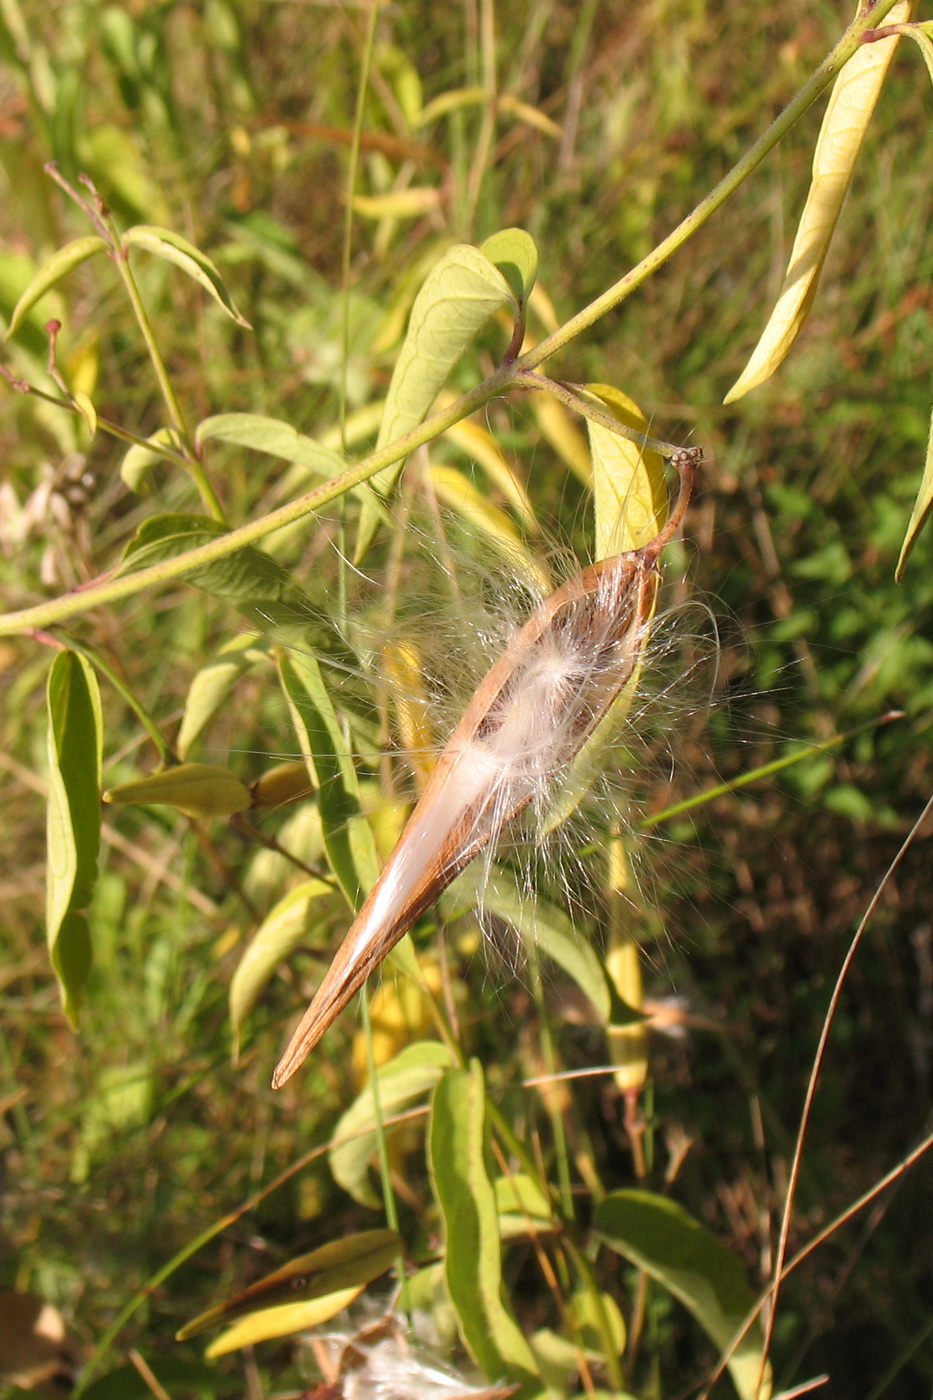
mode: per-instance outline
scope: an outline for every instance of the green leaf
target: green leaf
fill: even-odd
[[[358,778],[347,743],[317,661],[310,655],[297,653],[279,658],[280,675],[302,751],[318,794],[326,851],[331,868],[352,909],[356,912],[378,876],[379,864],[371,829],[360,809]]]
[[[480,245],[480,250],[499,270],[509,285],[518,304],[523,306],[535,285],[538,266],[538,251],[533,238],[525,230],[518,228],[507,228],[494,234]]]
[[[287,422],[262,415],[246,413],[227,413],[207,418],[198,425],[195,434],[195,442],[199,446],[208,441],[217,441],[236,445],[263,452],[302,466],[324,479],[330,479],[346,469],[349,464],[341,454],[300,433]]]
[[[33,277],[15,305],[6,334],[7,339],[14,335],[33,306],[68,273],[95,254],[107,251],[107,244],[98,236],[90,235],[72,241],[56,252]]]
[[[416,427],[423,420],[456,362],[489,318],[512,298],[509,285],[496,267],[475,247],[462,244],[449,247],[428,275],[413,303],[407,331],[391,380],[376,446],[377,451]],[[361,514],[357,558],[366,552],[378,520],[370,507]],[[400,461],[378,473],[370,482],[378,492],[388,494],[404,466]]]
[[[482,1067],[473,1059],[469,1069],[450,1070],[436,1087],[432,1106],[429,1153],[434,1191],[444,1219],[446,1241],[445,1264],[447,1283],[465,1345],[490,1381],[508,1380],[521,1384],[520,1395],[538,1394],[542,1388],[534,1355],[504,1300],[496,1196],[486,1167],[485,1094]]]
[[[175,747],[180,758],[186,759],[193,744],[216,713],[230,698],[233,687],[238,678],[255,663],[259,654],[255,649],[255,635],[243,634],[225,643],[217,657],[199,670],[193,678],[186,697],[184,712]]]
[[[47,692],[49,787],[47,827],[47,930],[51,961],[56,975],[66,1017],[76,1026],[90,969],[92,952],[86,910],[92,896],[96,879],[100,837],[100,793],[102,758],[102,719],[99,688],[91,664],[78,653],[63,651],[56,659],[50,673]]]
[[[494,1188],[500,1234],[503,1239],[518,1235],[525,1235],[532,1229],[539,1233],[553,1231],[556,1227],[550,1201],[533,1178],[524,1172],[496,1178]]]
[[[720,1350],[728,1349],[757,1301],[737,1257],[677,1204],[669,1199],[647,1191],[625,1190],[612,1193],[595,1208],[594,1228],[608,1246],[644,1270],[684,1304]],[[770,1366],[765,1369],[762,1391],[756,1392],[763,1359],[763,1334],[758,1317],[727,1363],[741,1400],[767,1400],[771,1389]]]
[[[229,1009],[235,1054],[239,1053],[240,1033],[245,1020],[267,982],[281,963],[298,945],[306,940],[312,916],[317,910],[319,900],[336,894],[332,884],[313,876],[293,888],[277,903],[261,923],[240,960],[231,980],[229,992]]]
[[[250,324],[237,310],[221,275],[213,261],[187,240],[173,231],[152,225],[141,224],[128,229],[122,236],[122,246],[143,249],[178,267],[199,284],[236,323],[250,330]]]
[[[902,577],[907,560],[917,538],[933,507],[933,415],[931,415],[931,422],[924,467],[919,490],[911,515],[895,572],[895,579],[899,582]],[[929,44],[933,51],[933,41]]]
[[[372,1084],[365,1087],[335,1126],[329,1153],[329,1163],[335,1181],[360,1204],[379,1209],[383,1203],[370,1184],[369,1167],[378,1147],[379,1122],[376,1115]],[[378,1070],[379,1113],[382,1122],[422,1101],[453,1063],[452,1051],[437,1040],[411,1043]]]
[[[151,435],[144,444],[134,443],[125,454],[120,466],[120,476],[129,490],[141,495],[145,489],[145,479],[148,473],[157,462],[164,459],[170,454],[178,454],[181,450],[181,443],[177,432],[171,428],[161,428]]]
[[[925,26],[921,24],[904,24],[900,32],[909,37],[919,46],[922,56],[927,67],[931,82],[933,82],[933,39]]]
[[[297,1257],[249,1287],[203,1312],[178,1331],[176,1340],[185,1340],[215,1325],[252,1312],[259,1306],[269,1307],[276,1303],[306,1301],[327,1296],[341,1289],[362,1287],[391,1268],[402,1247],[401,1238],[391,1230],[375,1229],[357,1233],[324,1245],[307,1254]]]
[[[193,818],[206,818],[231,815],[248,809],[252,804],[252,795],[249,788],[236,773],[222,766],[202,763],[183,763],[118,786],[104,793],[104,800],[109,803],[120,804],[166,805]]]
[[[642,449],[637,444],[588,419],[587,424],[592,459],[595,520],[595,561],[642,547],[656,536],[666,520],[668,503],[662,457],[656,452]],[[595,399],[623,424],[640,432],[647,432],[647,420],[635,402],[612,385],[590,384],[585,387]]]

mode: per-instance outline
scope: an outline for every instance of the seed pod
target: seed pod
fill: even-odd
[[[274,1073],[273,1087],[280,1087],[299,1067],[337,1015],[404,934],[466,866],[567,767],[635,671],[643,650],[659,584],[658,556],[684,516],[699,453],[686,451],[675,460],[681,475],[681,494],[665,529],[643,548],[592,564],[562,586],[537,608],[478,686],[440,758],[394,850],[354,922]]]

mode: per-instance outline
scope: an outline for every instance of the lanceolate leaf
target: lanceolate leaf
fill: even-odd
[[[95,254],[107,251],[107,244],[95,234],[72,241],[56,252],[35,275],[21,295],[12,313],[6,337],[14,335],[33,306],[69,272]]]
[[[725,1351],[742,1328],[756,1301],[739,1259],[674,1201],[647,1191],[625,1190],[613,1193],[597,1206],[593,1226],[608,1246],[642,1268],[685,1305],[717,1347]],[[766,1368],[761,1392],[756,1392],[762,1365],[763,1334],[757,1318],[729,1360],[730,1373],[742,1400],[767,1400],[770,1393],[770,1368]]]
[[[821,271],[861,147],[898,41],[893,37],[862,45],[843,68],[833,88],[814,153],[812,181],[776,305],[758,343],[740,377],[723,400],[732,403],[772,376],[792,347],[810,311]],[[900,0],[886,17],[886,24],[900,24],[910,18],[911,0]]]
[[[252,796],[249,788],[237,774],[222,766],[202,763],[182,763],[114,788],[104,794],[104,801],[121,805],[138,804],[165,805],[194,818],[206,818],[231,815],[247,810],[252,804]]]
[[[912,512],[896,569],[895,578],[900,581],[909,555],[919,534],[933,507],[933,416],[931,416],[931,424],[923,473],[919,490]]]
[[[339,1121],[335,1129],[329,1154],[330,1167],[336,1182],[361,1204],[379,1209],[381,1201],[369,1182],[369,1166],[377,1150],[378,1123],[372,1086],[368,1084]],[[454,1062],[451,1050],[440,1042],[426,1041],[410,1044],[378,1070],[378,1088],[380,1116],[383,1122],[424,1100]]]
[[[100,794],[102,755],[102,721],[99,689],[91,664],[79,654],[67,651],[57,656],[47,684],[49,789],[47,829],[47,916],[49,949],[66,1016],[76,1026],[91,963],[91,944],[86,912],[96,880],[100,833]]]
[[[123,246],[143,249],[177,266],[200,285],[237,324],[249,329],[251,325],[238,311],[219,271],[211,259],[187,240],[171,230],[151,225],[136,225],[125,232],[121,239]]]
[[[205,1356],[212,1359],[260,1342],[305,1331],[322,1326],[352,1304],[362,1292],[366,1284],[357,1284],[302,1302],[293,1302],[258,1310],[245,1315],[217,1338],[205,1351]]]
[[[361,1287],[389,1269],[399,1254],[402,1242],[396,1233],[385,1228],[360,1232],[322,1246],[310,1253],[297,1257],[249,1287],[200,1314],[176,1333],[179,1340],[184,1340],[218,1324],[252,1312],[258,1307],[269,1308],[272,1304],[303,1301],[324,1297],[342,1289]]]
[[[512,298],[510,288],[502,274],[479,249],[468,245],[455,245],[447,250],[426,278],[413,304],[406,336],[393,373],[377,443],[377,451],[417,426],[424,418],[453,367],[485,322]],[[376,526],[376,517],[370,507],[361,517],[357,555],[365,553]],[[397,463],[372,477],[372,484],[379,492],[388,493],[398,476],[403,463]]]
[[[505,1302],[502,1289],[501,1249],[495,1193],[486,1166],[484,1079],[479,1061],[472,1061],[469,1069],[450,1070],[435,1089],[430,1126],[430,1159],[434,1191],[444,1219],[446,1280],[465,1344],[490,1381],[507,1379],[521,1384],[521,1395],[531,1396],[543,1389],[534,1355]]]
[[[371,829],[360,809],[358,780],[351,755],[318,664],[311,655],[296,653],[279,659],[280,674],[301,747],[316,787],[323,828],[325,848],[334,874],[353,910],[357,910],[378,876],[379,864]]]

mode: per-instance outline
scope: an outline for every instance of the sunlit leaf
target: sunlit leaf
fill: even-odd
[[[323,1297],[304,1302],[295,1302],[258,1310],[244,1317],[223,1333],[205,1349],[205,1357],[212,1359],[253,1344],[321,1326],[336,1316],[358,1298],[365,1284],[337,1290]]]
[[[524,1172],[496,1178],[494,1188],[500,1234],[503,1239],[534,1232],[548,1232],[557,1228],[550,1202],[535,1180]]]
[[[336,1182],[362,1205],[379,1208],[381,1201],[369,1182],[369,1166],[377,1150],[378,1121],[372,1085],[367,1085],[336,1124],[329,1153],[330,1168]],[[409,1045],[379,1069],[377,1077],[380,1115],[383,1122],[423,1101],[453,1063],[452,1051],[439,1041],[423,1041]]]
[[[538,265],[538,251],[533,238],[525,230],[518,228],[507,228],[494,234],[480,245],[480,250],[499,270],[507,281],[518,304],[523,305],[530,295],[536,281]]]
[[[39,270],[22,293],[12,312],[6,338],[14,335],[33,306],[68,273],[95,254],[107,251],[107,246],[103,239],[95,235],[90,235],[72,241],[57,251]]]
[[[916,540],[928,517],[933,506],[933,416],[931,416],[931,423],[923,472],[919,489],[913,508],[900,554],[895,574],[896,581],[901,580],[907,560]]]
[[[441,200],[441,190],[434,187],[412,187],[376,195],[356,195],[353,199],[353,209],[357,213],[371,219],[394,218],[415,218],[439,208]]]
[[[109,803],[124,805],[136,804],[165,805],[194,818],[205,818],[231,815],[249,808],[253,802],[250,790],[238,775],[223,766],[201,763],[184,763],[118,786],[104,793],[104,800]]]
[[[480,465],[488,478],[502,493],[527,528],[533,531],[537,530],[537,522],[533,506],[523,485],[491,433],[480,424],[467,419],[453,425],[444,432],[443,436],[457,446],[468,456]]]
[[[595,1208],[594,1228],[608,1246],[644,1270],[684,1304],[717,1347],[725,1351],[744,1324],[756,1301],[740,1260],[673,1200],[646,1191],[625,1190],[612,1193]],[[757,1390],[763,1359],[763,1331],[757,1318],[729,1360],[729,1370],[742,1400],[766,1400],[770,1393],[770,1367],[766,1367],[761,1392]]]
[[[96,883],[100,836],[100,792],[102,761],[102,716],[99,689],[91,664],[80,655],[66,650],[57,656],[50,673],[47,692],[49,789],[47,820],[47,936],[52,964],[57,978],[65,1015],[76,1026],[91,964],[91,941],[86,912]]]
[[[188,690],[181,724],[175,746],[179,758],[186,759],[193,745],[205,727],[222,706],[231,700],[235,682],[256,661],[257,653],[253,650],[256,639],[255,635],[243,634],[225,643],[219,654],[196,673]]]
[[[97,432],[97,412],[92,400],[89,395],[79,390],[74,390],[72,394],[72,401],[80,416],[92,436]]]
[[[724,403],[732,403],[771,377],[791,349],[810,311],[816,293],[818,281],[861,146],[897,45],[896,36],[862,45],[846,63],[835,82],[815,148],[811,183],[778,299],[767,324],[743,372],[727,394]],[[910,0],[900,0],[887,15],[886,24],[897,24],[910,18]]]
[[[385,1229],[374,1229],[348,1235],[295,1258],[245,1289],[204,1311],[180,1329],[176,1335],[178,1340],[185,1340],[219,1324],[280,1303],[299,1303],[327,1297],[342,1289],[362,1287],[392,1267],[402,1247],[402,1241],[395,1232]]]
[[[485,87],[473,86],[449,90],[439,95],[422,108],[418,121],[418,126],[425,126],[452,112],[471,106],[480,105],[489,102],[489,93]]]
[[[229,992],[229,1011],[235,1051],[238,1055],[241,1029],[256,1000],[276,970],[298,945],[307,941],[310,924],[321,900],[335,895],[334,885],[313,876],[289,891],[274,907],[260,924],[239,962],[231,980]]]
[[[592,458],[595,523],[595,561],[642,547],[657,535],[666,520],[668,496],[664,477],[663,460],[658,453],[647,449],[588,419],[587,424]],[[590,394],[623,424],[640,432],[648,432],[647,420],[637,405],[624,393],[610,385],[591,384],[586,386]]]
[[[447,1283],[465,1345],[490,1380],[509,1380],[521,1383],[523,1395],[536,1395],[542,1388],[534,1355],[504,1300],[499,1229],[495,1193],[487,1171],[485,1131],[485,1092],[482,1068],[475,1059],[468,1069],[450,1070],[435,1089],[431,1115],[429,1153],[434,1190],[445,1224],[445,1266]]]
[[[330,479],[346,469],[349,464],[339,453],[300,433],[288,423],[278,419],[250,413],[227,413],[206,418],[197,426],[194,439],[198,445],[211,441],[233,444],[269,454],[304,467],[321,478]]]
[[[122,246],[142,249],[178,267],[199,284],[236,323],[248,329],[251,325],[238,311],[219,271],[211,259],[182,236],[171,230],[151,225],[141,224],[128,229],[122,236]]]
[[[477,248],[462,244],[449,247],[428,275],[414,301],[405,338],[391,380],[377,442],[377,451],[416,427],[423,420],[456,362],[487,320],[512,297],[504,277]],[[376,518],[365,509],[360,524],[357,555],[365,553],[376,526]],[[374,487],[385,495],[391,488],[403,467],[401,461],[384,470],[371,480]]]

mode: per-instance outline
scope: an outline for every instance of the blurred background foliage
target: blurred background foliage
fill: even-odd
[[[684,721],[680,764],[651,779],[649,810],[897,707],[906,718],[695,813],[645,846],[649,994],[686,998],[688,1034],[654,1040],[647,1115],[656,1182],[687,1138],[676,1196],[765,1277],[806,1077],[830,987],[855,923],[931,789],[933,533],[922,534],[899,588],[892,575],[920,475],[930,409],[933,341],[929,87],[917,54],[902,43],[878,108],[806,330],[780,373],[736,406],[720,407],[772,305],[807,184],[818,109],[647,287],[563,355],[555,373],[618,385],[641,404],[659,436],[703,445],[708,457],[669,594],[706,598],[722,629],[721,680],[708,718]],[[96,968],[80,1037],[62,1021],[42,939],[45,650],[20,639],[0,641],[1,1006],[2,1283],[31,1289],[63,1308],[86,1346],[177,1247],[262,1186],[325,1134],[354,1092],[345,1016],[298,1085],[275,1098],[266,1086],[282,1035],[318,965],[280,979],[263,1001],[238,1068],[230,1068],[226,988],[253,909],[267,905],[271,859],[221,827],[195,839],[184,821],[130,811],[114,816],[93,916]],[[254,331],[239,329],[166,264],[140,261],[137,275],[188,421],[231,410],[275,414],[311,436],[333,435],[340,415],[341,225],[366,13],[354,7],[252,0],[111,4],[6,0],[0,8],[0,311],[6,318],[35,269],[60,243],[89,231],[42,170],[53,159],[70,181],[88,173],[122,223],[160,223],[185,235],[216,259]],[[520,224],[541,249],[539,282],[563,320],[645,254],[717,180],[805,80],[849,18],[847,4],[789,0],[745,8],[695,0],[532,0],[494,14],[497,107],[439,98],[489,81],[489,9],[402,1],[381,10],[364,130],[349,285],[349,413],[383,397],[413,294],[440,247]],[[933,1045],[933,964],[929,832],[922,832],[877,911],[844,1000],[811,1130],[793,1242],[799,1243],[893,1165],[928,1119]],[[789,1380],[831,1369],[834,1395],[929,1395],[933,1369],[927,1322],[933,1291],[930,1182],[922,1168],[788,1282],[777,1329],[779,1375]],[[118,473],[123,448],[59,410],[8,391],[0,404],[0,570],[10,608],[77,584],[111,564],[154,502],[128,492]],[[196,1357],[171,1336],[200,1307],[294,1253],[372,1220],[316,1168],[288,1182],[147,1299],[117,1343]],[[44,300],[6,351],[10,370],[46,386],[44,321],[63,320],[58,359],[69,385],[92,394],[99,412],[144,436],[165,425],[153,378],[112,268],[95,260]],[[194,673],[239,626],[221,607],[179,584],[81,620],[73,631],[114,658],[169,733]],[[585,494],[526,401],[491,405],[485,420],[527,486],[542,521],[585,551]],[[269,754],[293,749],[284,709],[267,678],[247,672],[203,753],[255,777]],[[477,960],[465,974],[498,1013],[474,1030],[485,1060],[539,1072],[524,986]],[[620,1104],[606,1080],[593,1080],[566,1105],[572,1141],[613,1186],[633,1180]],[[232,520],[248,520],[286,490],[282,465],[227,449],[212,457],[215,485]],[[660,1369],[637,1380],[644,1394],[680,1392],[704,1348],[659,1296],[646,1324]],[[108,783],[148,765],[130,713],[106,693]],[[149,483],[160,509],[198,509],[191,486],[157,465]],[[561,1031],[563,1062],[581,1068],[606,1052],[584,1025]],[[261,1367],[277,1386],[306,1372],[289,1342],[264,1349]],[[467,388],[506,343],[494,327],[454,375]],[[289,562],[312,578],[322,548],[312,529],[289,540]],[[236,1362],[217,1368],[217,1386],[242,1384]],[[469,464],[448,442],[437,459]],[[404,1205],[418,1219],[420,1183]]]

